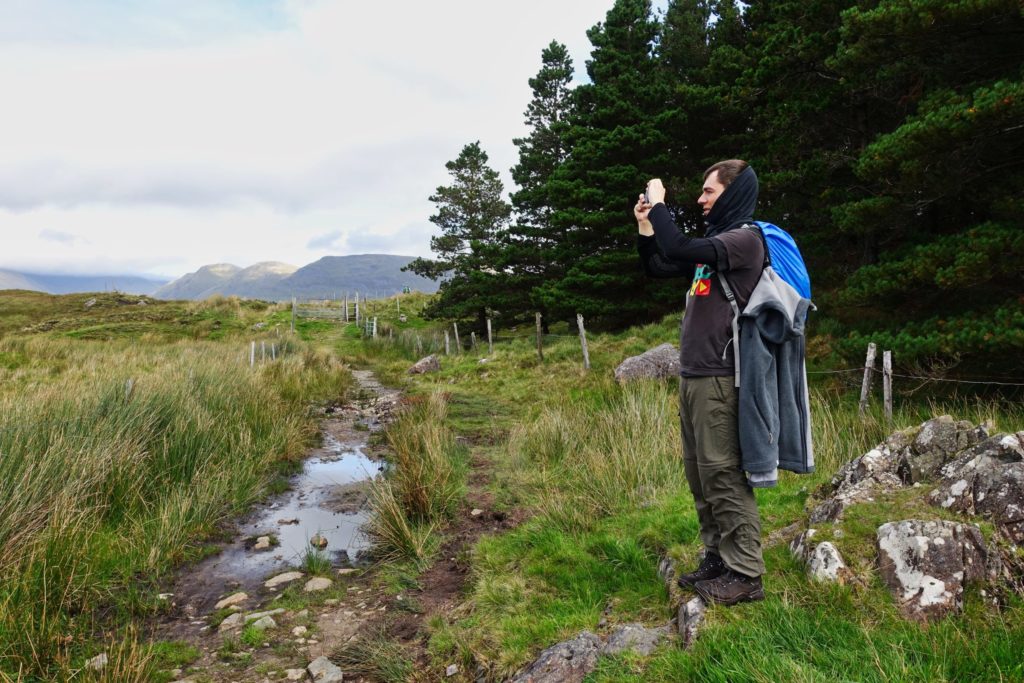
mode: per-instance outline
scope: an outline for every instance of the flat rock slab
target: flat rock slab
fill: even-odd
[[[333,581],[330,579],[322,577],[315,577],[306,582],[304,589],[305,592],[317,592],[325,590],[329,588],[333,585]]]
[[[243,617],[243,621],[246,623],[266,617],[276,616],[285,613],[284,608],[278,608],[270,610],[257,612],[248,614]]]
[[[601,651],[601,655],[614,655],[626,651],[632,651],[644,656],[649,656],[664,639],[671,636],[672,630],[670,626],[664,626],[656,628],[649,628],[639,624],[626,624],[615,629],[609,636]]]
[[[276,628],[277,624],[271,616],[264,616],[256,620],[252,621],[250,625],[257,630],[261,631]]]
[[[234,605],[236,605],[247,600],[249,596],[243,592],[238,592],[224,598],[215,604],[215,609],[218,610]]]
[[[602,646],[600,638],[593,633],[585,631],[574,638],[557,644],[544,650],[533,664],[512,679],[512,683],[580,683],[596,666]]]
[[[343,681],[343,672],[338,666],[334,664],[325,656],[321,656],[314,660],[307,666],[307,670],[314,681],[318,683],[338,683]]]
[[[642,354],[625,359],[614,371],[615,379],[620,382],[642,379],[661,379],[679,376],[681,369],[678,348],[668,342],[647,351]]]
[[[264,582],[264,586],[267,588],[274,588],[284,584],[292,582],[302,578],[305,575],[301,572],[296,571],[292,571],[277,575]]]
[[[899,605],[904,616],[913,620],[926,621],[962,610],[964,585],[971,581],[984,579],[988,574],[988,552],[980,532],[975,526],[947,521],[906,520],[884,524],[876,530],[880,575]]]
[[[224,632],[236,628],[241,627],[245,621],[241,612],[237,612],[223,619],[218,626],[218,632]]]

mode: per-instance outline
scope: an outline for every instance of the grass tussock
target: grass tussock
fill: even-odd
[[[534,421],[514,428],[509,439],[508,454],[525,468],[536,468],[550,475],[548,485],[542,488],[539,509],[550,519],[566,531],[577,531],[589,527],[596,518],[649,503],[667,491],[673,491],[684,485],[678,434],[678,403],[670,386],[662,382],[640,382],[626,386],[602,408],[572,404],[548,408]]]
[[[11,676],[20,671],[29,679],[62,680],[99,650],[91,635],[159,609],[154,588],[161,575],[196,552],[196,542],[212,532],[221,521],[255,501],[275,474],[293,467],[316,432],[307,408],[308,400],[336,398],[348,387],[348,372],[328,355],[294,344],[274,362],[250,367],[234,345],[199,342],[138,345],[125,341],[104,344],[55,338],[33,337],[0,341],[0,354],[19,356],[19,379],[0,388],[0,668]],[[148,659],[134,650],[111,663],[103,680],[147,680]]]
[[[364,677],[385,683],[399,683],[409,680],[413,673],[413,664],[401,647],[389,638],[384,630],[356,636],[330,655],[331,661],[343,669],[346,676]]]
[[[454,513],[463,494],[466,469],[466,450],[457,444],[454,433],[446,424],[447,406],[445,395],[438,390],[423,399],[410,403],[386,430],[390,467],[385,477],[378,479],[372,484],[370,502],[372,513],[366,529],[374,543],[377,554],[382,557],[422,560],[429,554],[433,532],[443,521]]]

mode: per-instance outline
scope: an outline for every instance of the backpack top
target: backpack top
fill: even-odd
[[[811,299],[810,277],[803,259],[796,242],[788,232],[773,224],[762,221],[754,221],[761,234],[766,247],[766,265],[771,265],[773,269],[783,280],[789,284],[803,297]]]

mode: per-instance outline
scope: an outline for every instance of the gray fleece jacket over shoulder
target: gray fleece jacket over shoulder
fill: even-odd
[[[775,485],[777,478],[777,468],[802,473],[814,472],[814,465],[806,370],[804,325],[811,303],[767,266],[740,317],[740,344],[739,433],[743,468],[748,474],[752,486],[762,487]]]

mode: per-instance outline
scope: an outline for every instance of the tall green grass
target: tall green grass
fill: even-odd
[[[198,544],[231,515],[261,497],[270,478],[294,466],[316,433],[308,402],[341,396],[349,385],[349,374],[331,355],[293,342],[277,362],[250,366],[241,346],[207,342],[151,343],[113,342],[105,344],[34,337],[0,341],[0,354],[17,354],[24,359],[0,393],[0,669],[11,676],[19,672],[29,680],[69,680],[85,659],[99,651],[93,636],[159,609],[154,594],[157,581],[177,563],[197,555]],[[145,680],[147,657],[133,655],[139,680]],[[137,680],[122,667],[110,666],[122,680]]]
[[[465,449],[457,444],[454,433],[447,424],[447,402],[444,393],[436,391],[425,397],[409,402],[386,430],[390,467],[385,477],[374,481],[371,488],[371,517],[366,529],[374,544],[376,553],[380,557],[420,561],[426,558],[434,541],[433,531],[455,512],[463,494],[467,462]]]

